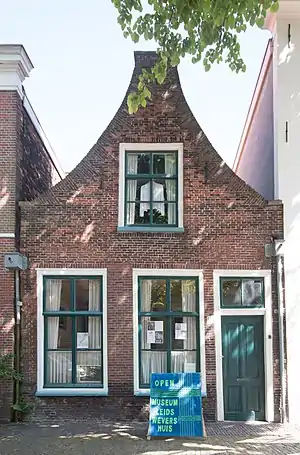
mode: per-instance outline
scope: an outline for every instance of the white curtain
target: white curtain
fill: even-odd
[[[194,282],[186,280],[182,280],[182,312],[195,312],[196,306],[196,298],[195,287]],[[196,329],[195,318],[191,317],[184,317],[183,322],[187,324],[187,336],[185,341],[184,339],[184,349],[189,350],[194,349],[196,342]]]
[[[141,311],[146,312],[151,312],[151,300],[152,280],[142,280],[141,293]],[[147,351],[142,352],[142,357],[141,361],[142,367],[142,377],[144,383],[149,383],[149,376],[151,360],[151,352]],[[142,349],[151,349],[151,344],[147,342],[147,330],[148,322],[150,321],[150,317],[142,317]]]
[[[88,334],[89,342],[88,347],[94,349],[101,349],[101,317],[96,317],[88,316]],[[89,280],[89,311],[100,311],[100,282],[97,280]]]
[[[48,381],[51,383],[65,383],[71,381],[72,367],[72,353],[69,351],[50,351],[48,354]],[[62,284],[62,280],[48,280],[46,290],[46,307],[48,311],[59,311],[60,309]],[[59,338],[59,317],[48,317],[48,349],[56,349],[60,346],[58,344]]]
[[[165,158],[165,173],[168,175],[172,176],[176,174],[176,160],[174,155],[166,155]],[[168,201],[176,201],[176,181],[174,180],[168,180],[167,178],[166,182],[167,198]],[[168,224],[175,224],[176,222],[176,203],[169,203],[168,206]]]
[[[185,364],[188,363],[192,363],[196,364],[196,353],[194,352],[188,352],[172,351],[171,356],[172,372],[176,372],[177,373],[181,372],[185,372]]]
[[[48,377],[50,383],[70,383],[72,379],[72,351],[49,351],[48,354]]]
[[[146,384],[150,383],[150,377],[151,373],[162,373],[167,372],[167,357],[166,352],[156,351],[142,351],[142,373],[143,383]]]
[[[46,307],[47,311],[59,311],[60,309],[61,296],[62,282],[61,280],[48,280],[46,290]],[[49,317],[48,320],[48,349],[57,349],[58,345],[59,320],[59,317]]]
[[[138,155],[130,154],[128,154],[127,159],[127,170],[128,174],[137,174]],[[137,180],[127,180],[127,200],[134,201],[136,200],[137,182]],[[127,224],[130,225],[134,224],[135,220],[135,205],[136,204],[132,203],[127,205]]]
[[[142,367],[142,375],[143,383],[148,384],[150,381],[150,374],[154,372],[159,373],[166,372],[167,366],[167,360],[166,353],[164,352],[154,350],[152,351],[142,351],[141,365]],[[151,312],[151,302],[152,280],[143,280],[141,288],[141,311],[147,312]],[[151,349],[151,344],[147,342],[147,336],[148,322],[152,319],[149,317],[142,317],[142,349]]]

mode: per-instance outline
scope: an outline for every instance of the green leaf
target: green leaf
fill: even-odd
[[[139,41],[139,37],[140,37],[138,33],[136,32],[132,32],[131,34],[131,38],[133,42],[138,43]]]
[[[256,19],[256,25],[260,28],[262,28],[264,25],[264,18],[262,17],[260,17]]]
[[[276,13],[278,11],[279,7],[279,1],[277,1],[271,5],[270,10],[271,13]]]

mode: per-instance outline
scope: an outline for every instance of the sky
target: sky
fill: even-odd
[[[24,84],[29,99],[64,170],[68,172],[83,158],[100,136],[118,109],[129,83],[133,68],[133,50],[155,50],[155,43],[140,41],[137,45],[125,39],[118,24],[116,11],[110,0],[11,0],[1,4],[0,44],[23,44],[35,67]],[[206,74],[201,63],[194,65],[187,58],[179,65],[179,73],[185,96],[198,122],[220,155],[229,165],[233,163],[269,36],[269,32],[254,27],[240,36],[242,55],[247,66],[247,73],[235,75],[224,64],[216,66]]]

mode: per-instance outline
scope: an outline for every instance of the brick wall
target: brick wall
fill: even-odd
[[[47,415],[65,418],[90,414],[104,416],[113,409],[118,409],[116,415],[120,417],[120,411],[132,409],[135,417],[147,400],[133,398],[133,363],[132,268],[195,268],[204,270],[207,387],[208,397],[204,402],[206,418],[214,419],[216,410],[215,340],[213,327],[208,322],[213,314],[213,269],[273,269],[273,265],[264,255],[264,244],[270,242],[271,235],[282,233],[282,207],[280,203],[268,203],[235,175],[225,164],[213,148],[194,118],[183,96],[177,71],[173,69],[164,85],[154,87],[153,100],[146,109],[141,109],[135,116],[129,116],[126,107],[126,96],[114,119],[85,158],[66,178],[50,191],[30,203],[22,203],[22,251],[29,256],[31,267],[23,276],[24,294],[23,355],[27,394],[34,394],[36,386],[36,354],[37,344],[36,321],[36,267],[105,267],[108,271],[108,352],[109,398],[44,398],[36,403],[43,412],[35,414],[36,418]],[[117,233],[118,201],[119,142],[184,142],[184,233]],[[274,311],[274,368],[276,417],[279,409],[279,382],[277,316]],[[151,63],[154,54],[136,54],[136,64],[129,90],[135,87],[139,66]],[[274,294],[275,290],[275,276],[273,276]],[[275,312],[276,304],[275,297],[273,303]]]
[[[14,251],[18,248],[20,224],[18,200],[30,200],[38,194],[50,188],[52,184],[53,179],[57,179],[58,175],[43,144],[28,115],[17,92],[13,91],[0,91],[0,277],[1,281],[0,292],[0,352],[13,352],[14,348],[14,291],[13,272],[4,271],[4,254]],[[1,379],[0,386],[0,418],[10,417],[10,406],[13,398],[13,384],[8,381],[4,383]],[[1,234],[15,234],[15,238],[2,238]]]

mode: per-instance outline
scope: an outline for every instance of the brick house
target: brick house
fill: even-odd
[[[236,176],[215,151],[193,116],[183,95],[177,70],[172,68],[164,85],[154,87],[151,104],[134,115],[128,115],[126,103],[127,94],[136,87],[138,72],[154,63],[157,54],[150,52],[136,52],[134,70],[128,91],[117,113],[103,134],[78,166],[54,187],[31,201],[21,203],[21,251],[29,257],[30,268],[23,274],[22,289],[23,308],[22,347],[26,395],[36,398],[35,418],[46,414],[56,418],[142,415],[148,401],[150,372],[201,371],[206,419],[246,420],[253,409],[258,420],[278,421],[280,391],[278,353],[278,330],[275,261],[265,256],[265,245],[282,235],[282,204],[278,201],[267,201]]]
[[[15,349],[15,338],[14,327],[15,313],[14,296],[15,292],[14,273],[4,270],[4,254],[18,251],[20,242],[20,219],[18,202],[22,200],[30,201],[43,191],[47,190],[61,179],[63,173],[58,164],[36,116],[25,93],[22,82],[28,76],[33,66],[24,48],[18,45],[0,45],[0,278],[1,282],[0,293],[0,354],[13,353]],[[7,418],[10,414],[10,406],[13,400],[13,384],[9,381],[0,380],[0,418]]]

